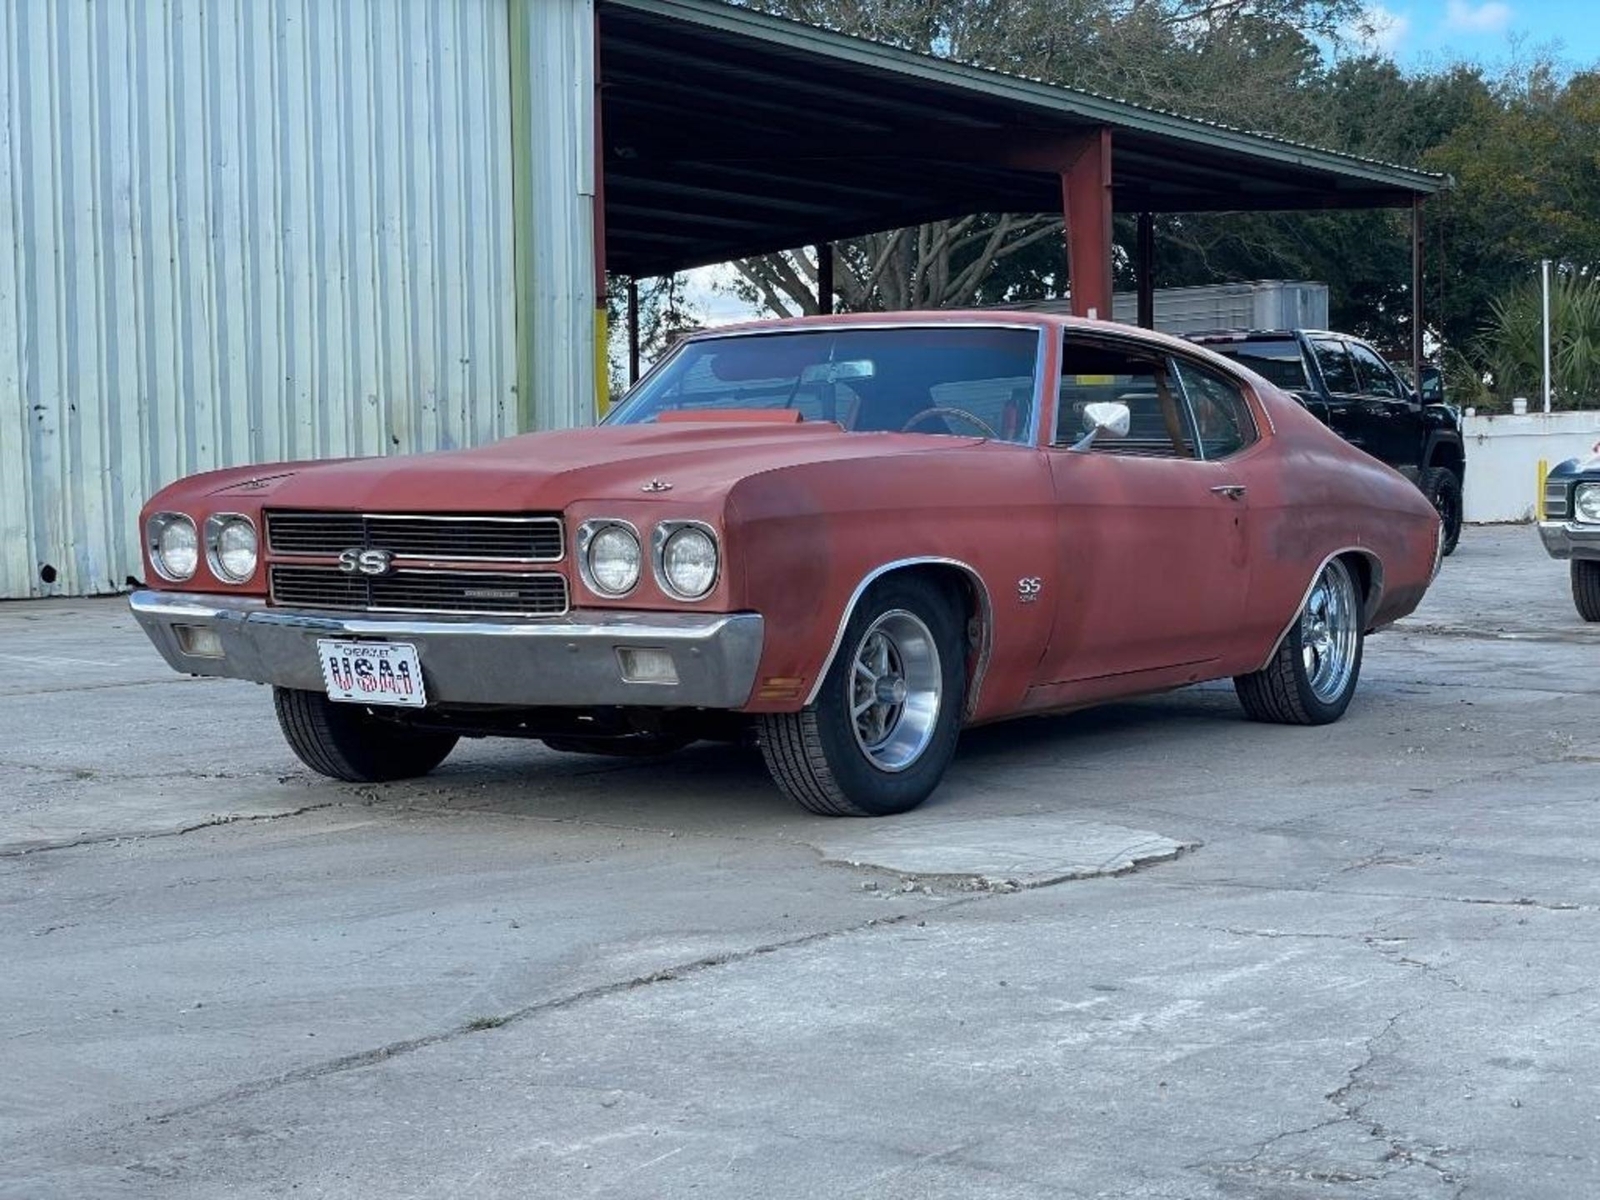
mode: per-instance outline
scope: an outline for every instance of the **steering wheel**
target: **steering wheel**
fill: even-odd
[[[963,409],[947,406],[934,406],[922,410],[911,417],[901,428],[900,432],[909,432],[917,425],[930,417],[939,416],[953,417],[965,421],[978,428],[990,439],[1000,440],[998,433],[982,419]]]

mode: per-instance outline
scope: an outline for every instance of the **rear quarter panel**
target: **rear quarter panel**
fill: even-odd
[[[1252,454],[1239,467],[1249,486],[1251,578],[1247,618],[1263,663],[1302,603],[1318,569],[1330,555],[1349,549],[1363,550],[1377,566],[1377,594],[1366,615],[1369,631],[1413,612],[1431,582],[1437,545],[1438,515],[1420,491],[1396,471],[1343,441],[1287,396],[1261,381],[1255,391],[1275,430],[1270,452]]]

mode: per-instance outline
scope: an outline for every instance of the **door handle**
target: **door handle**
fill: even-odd
[[[1246,486],[1238,484],[1215,485],[1209,489],[1213,494],[1224,496],[1232,500],[1241,500],[1247,492]]]

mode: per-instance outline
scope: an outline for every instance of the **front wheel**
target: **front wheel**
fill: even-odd
[[[782,791],[810,812],[830,816],[880,816],[906,812],[920,804],[936,788],[955,750],[964,704],[966,679],[964,611],[955,595],[925,578],[892,576],[871,588],[858,604],[815,702],[799,712],[763,715],[759,722],[760,745],[767,767]]]
[[[1585,622],[1600,622],[1600,561],[1575,559],[1570,562],[1572,592],[1576,609]]]
[[[410,729],[404,725],[374,717],[361,706],[334,702],[314,691],[274,687],[274,704],[281,731],[293,752],[307,767],[325,776],[349,782],[382,782],[418,777],[431,771],[447,757],[459,739],[453,734]]]
[[[1234,677],[1235,690],[1247,715],[1253,720],[1285,724],[1316,725],[1331,723],[1343,715],[1355,691],[1362,661],[1364,614],[1359,592],[1348,564],[1333,558],[1320,573],[1300,613],[1267,666],[1258,672]]]
[[[1444,467],[1435,467],[1424,470],[1419,482],[1421,489],[1440,515],[1443,528],[1443,556],[1449,556],[1456,548],[1460,537],[1463,520],[1463,495],[1461,481],[1454,471]]]

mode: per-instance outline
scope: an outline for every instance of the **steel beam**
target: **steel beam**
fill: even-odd
[[[1154,238],[1153,215],[1147,211],[1138,215],[1137,254],[1137,322],[1143,328],[1154,329]]]
[[[1072,314],[1077,316],[1112,319],[1112,140],[1110,127],[1103,127],[1079,139],[1061,175]]]

